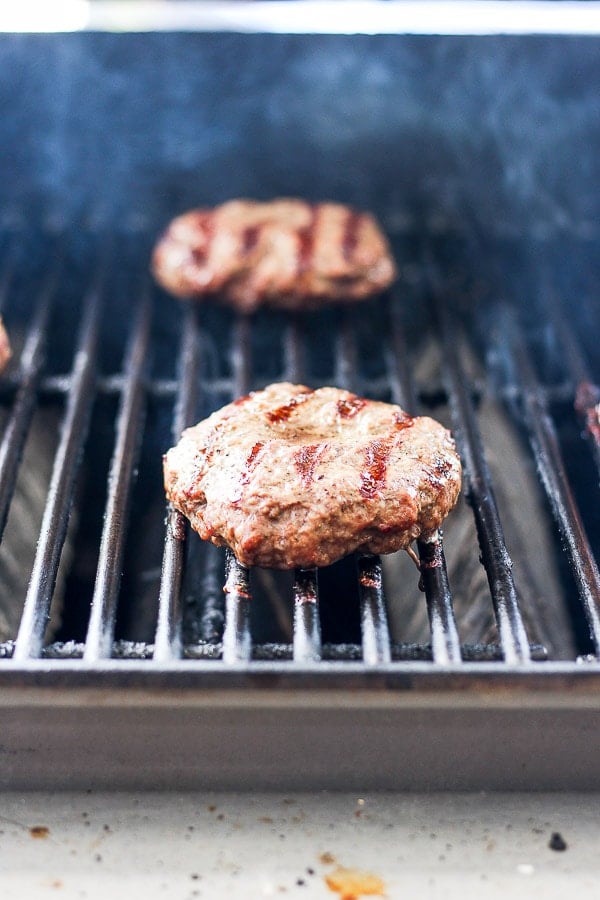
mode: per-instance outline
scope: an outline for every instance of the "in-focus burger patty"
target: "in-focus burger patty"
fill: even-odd
[[[388,287],[396,277],[396,270],[386,238],[371,214],[333,203],[309,203],[299,199],[283,199],[269,201],[232,200],[214,208],[190,211],[174,219],[156,245],[152,261],[153,274],[163,287],[176,296],[193,299],[212,297],[243,311],[251,311],[264,304],[287,309],[309,308],[326,302],[361,300],[373,296]]]
[[[356,550],[378,554],[406,548],[412,541],[435,531],[458,500],[461,482],[461,466],[452,437],[442,425],[428,417],[411,417],[396,405],[371,401],[329,386],[314,390],[301,385],[278,382],[226,406],[183,433],[180,442],[163,457],[166,495],[202,538],[230,548],[245,565],[284,569],[325,566]]]

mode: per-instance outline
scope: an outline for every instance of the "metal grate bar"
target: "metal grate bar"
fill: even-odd
[[[233,379],[233,399],[246,395],[250,389],[252,373],[251,355],[250,351],[251,343],[251,317],[244,315],[239,315],[235,320],[231,352],[231,360]]]
[[[391,649],[385,602],[382,585],[382,571],[381,562],[379,556],[363,554],[357,557],[359,591],[360,597],[363,658],[366,665],[376,665],[391,662]]]
[[[89,292],[70,381],[71,385],[59,443],[56,453],[34,564],[15,646],[14,659],[21,661],[38,656],[41,649],[62,550],[66,535],[79,461],[87,435],[90,416],[95,395],[94,391],[101,297],[101,286],[99,280]]]
[[[155,637],[154,660],[161,663],[181,657],[182,648],[181,627],[182,614],[181,605],[181,591],[185,562],[186,538],[189,531],[186,518],[169,504],[168,509],[158,606],[158,617]],[[189,305],[182,320],[182,334],[179,358],[179,384],[172,424],[172,439],[174,443],[178,442],[183,430],[193,422],[197,405],[197,388],[200,352],[199,347],[197,310]]]
[[[302,383],[305,378],[305,364],[304,343],[305,331],[303,318],[298,314],[294,313],[290,313],[290,320],[285,333],[284,343],[285,363],[284,376],[285,380],[295,383]]]
[[[432,541],[418,541],[417,546],[420,560],[421,584],[425,593],[435,663],[442,665],[461,662],[461,647],[452,602],[452,598],[441,538],[438,533]],[[400,299],[396,291],[393,298],[391,309],[391,341],[387,343],[386,351],[393,400],[411,414],[416,414],[418,407],[417,395],[409,362],[410,358],[400,316]]]
[[[391,658],[393,662],[430,661],[433,659],[431,644],[405,642],[391,644]],[[354,643],[324,643],[322,647],[321,660],[336,662],[363,661],[363,645]],[[151,643],[120,640],[113,643],[113,659],[131,661],[152,659],[155,646]],[[83,657],[85,645],[77,641],[53,642],[43,647],[41,653],[41,659],[63,660],[79,659]],[[289,643],[263,643],[254,645],[251,659],[265,661],[288,661],[293,659],[293,645]],[[503,660],[502,651],[498,644],[467,643],[462,646],[464,662],[490,662]],[[222,652],[222,643],[195,642],[184,644],[182,654],[184,660],[211,661],[220,659]],[[531,656],[534,661],[547,661],[547,650],[542,644],[531,644]],[[0,660],[11,659],[14,651],[14,641],[0,642]]]
[[[223,635],[223,661],[228,664],[250,660],[252,653],[252,641],[250,627],[251,595],[249,569],[239,563],[231,551],[227,551],[226,557],[225,606],[225,625]],[[233,390],[235,398],[247,394],[250,388],[251,370],[250,348],[251,334],[251,322],[249,317],[241,315],[236,318],[232,347]]]
[[[320,660],[322,651],[318,598],[318,590],[317,569],[306,570],[296,569],[293,587],[294,610],[293,649],[293,659],[297,662],[310,662]]]
[[[16,259],[18,246],[18,242],[11,242],[7,248],[1,248],[5,258],[5,261],[0,272],[0,314],[4,314],[6,304],[15,273],[16,267]]]
[[[456,316],[451,313],[432,260],[427,260],[427,272],[432,290],[433,303],[440,330],[445,362],[444,373],[449,395],[452,418],[465,469],[465,484],[466,494],[474,513],[482,561],[486,570],[500,638],[506,662],[513,664],[526,663],[530,660],[529,644],[519,605],[512,573],[512,561],[508,552],[487,463],[465,373],[460,362],[458,351],[460,336],[455,324]]]
[[[570,556],[596,655],[600,655],[600,574],[589,543],[566,473],[555,428],[547,409],[544,393],[539,384],[514,313],[503,307],[501,323],[503,335],[507,337],[517,377],[522,388],[522,400],[525,419],[539,474]]]
[[[10,505],[15,488],[18,469],[29,428],[34,413],[45,353],[46,338],[51,305],[56,290],[59,272],[57,268],[50,276],[43,287],[31,326],[27,335],[21,356],[18,377],[19,386],[0,444],[0,539],[4,533]]]
[[[199,635],[201,640],[213,644],[220,641],[224,626],[224,599],[221,574],[222,566],[222,554],[215,545],[208,543],[205,549],[205,556],[203,574],[201,581],[200,589],[203,605],[200,623],[200,631]]]
[[[321,633],[317,569],[306,570],[298,569],[295,572],[293,588],[294,608],[293,631],[293,660],[300,663],[315,661],[321,659]],[[305,330],[303,317],[298,314],[292,314],[285,335],[285,378],[293,383],[300,383],[304,381],[305,364],[304,345]]]
[[[338,333],[336,337],[336,355],[335,360],[336,364],[335,381],[340,388],[351,391],[357,389],[356,380],[356,375],[359,370],[358,352],[356,342],[352,310],[343,307],[340,311],[340,320]]]
[[[116,437],[108,480],[108,490],[95,584],[87,633],[84,659],[90,663],[110,657],[114,630],[116,608],[121,578],[121,570],[132,486],[143,427],[145,390],[144,377],[147,363],[151,320],[151,306],[147,295],[139,306],[126,355],[124,368],[126,375],[116,426]]]
[[[389,630],[385,600],[382,585],[382,568],[379,556],[368,554],[358,554],[357,559],[361,630],[364,662],[369,665],[387,662],[391,659]],[[358,351],[356,337],[356,328],[352,310],[346,308],[341,311],[341,320],[336,349],[336,383],[346,390],[355,390],[356,374],[359,370]]]
[[[249,569],[240,564],[233,553],[227,550],[226,575],[224,590],[226,595],[225,610],[225,626],[223,636],[223,661],[227,664],[233,664],[250,660],[252,653],[252,642],[249,624],[251,600]]]

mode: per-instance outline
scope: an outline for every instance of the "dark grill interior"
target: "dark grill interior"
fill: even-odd
[[[5,568],[18,567],[24,586],[0,652],[13,666],[82,657],[86,665],[101,666],[103,659],[151,660],[167,667],[181,659],[233,664],[253,660],[311,666],[317,660],[378,666],[425,659],[439,665],[495,660],[512,666],[530,661],[592,659],[600,648],[600,580],[593,548],[598,547],[598,381],[595,353],[597,276],[592,244],[513,241],[473,245],[464,241],[394,238],[402,278],[393,293],[370,304],[293,316],[267,312],[243,319],[224,309],[186,307],[154,290],[146,272],[153,232],[121,235],[6,233],[2,257],[2,311],[17,352],[2,384],[3,427],[0,448],[0,508]],[[409,559],[352,558],[320,572],[250,572],[191,534],[179,513],[165,510],[161,481],[161,455],[185,426],[237,395],[282,379],[343,387],[438,417],[454,429],[465,468],[465,505],[448,520],[444,538],[452,559],[447,566],[441,541],[418,544],[421,577]],[[38,502],[27,513],[38,521],[39,539],[15,550],[9,535],[18,525],[11,503],[32,482],[40,481]],[[41,428],[51,465],[45,482],[27,449],[40,442]],[[524,472],[537,499],[533,508],[523,494],[507,508],[511,486]],[[496,441],[506,423],[517,455],[498,460]],[[554,570],[548,573],[537,543],[541,530],[547,533]],[[485,571],[483,590],[478,581],[479,557]],[[495,430],[488,434],[490,406]]]

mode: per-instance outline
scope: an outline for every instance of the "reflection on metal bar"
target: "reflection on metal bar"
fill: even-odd
[[[379,556],[363,554],[357,558],[359,588],[361,611],[361,624],[363,655],[363,659],[366,665],[377,665],[391,662],[390,638],[382,584],[382,575],[381,562]]]
[[[101,301],[101,290],[99,279],[88,295],[80,336],[71,376],[71,385],[59,443],[55,457],[34,564],[15,647],[14,659],[23,661],[39,655],[49,614],[50,605],[69,519],[79,459],[87,436],[89,420],[95,395],[94,387]],[[105,273],[102,266],[101,277]]]
[[[321,634],[319,612],[317,569],[306,570],[296,569],[293,587],[294,609],[293,647],[293,658],[295,662],[315,662],[321,658]]]
[[[108,480],[108,490],[95,584],[89,621],[84,658],[89,663],[111,656],[117,600],[121,579],[121,572],[131,492],[143,427],[144,405],[144,375],[147,361],[150,333],[151,308],[148,296],[145,296],[138,309],[124,365],[126,378],[117,419],[115,443]]]
[[[570,556],[574,573],[596,654],[600,656],[600,573],[589,543],[568,479],[562,458],[555,428],[547,409],[547,405],[517,323],[515,313],[503,307],[501,323],[504,337],[508,342],[513,358],[518,379],[522,389],[522,403],[530,440],[539,474]]]
[[[162,663],[181,656],[181,589],[183,577],[188,526],[185,517],[169,504],[162,567],[157,626],[155,640],[154,661]],[[189,306],[182,318],[182,334],[179,361],[179,388],[174,411],[172,429],[172,441],[176,443],[185,427],[193,423],[197,402],[197,388],[199,361],[198,323],[196,308]]]
[[[425,592],[433,652],[435,662],[444,665],[461,662],[461,651],[441,538],[438,532],[431,541],[418,543],[422,584]],[[417,396],[410,366],[410,359],[400,315],[400,299],[395,291],[391,308],[391,324],[390,339],[385,350],[392,390],[392,400],[413,415],[417,413]]]

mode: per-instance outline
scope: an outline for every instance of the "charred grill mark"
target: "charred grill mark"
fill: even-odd
[[[366,400],[355,395],[351,395],[338,401],[336,405],[338,415],[342,418],[352,418],[362,409],[363,409],[367,402]]]
[[[297,269],[299,275],[303,274],[310,268],[314,251],[314,244],[316,225],[319,207],[318,204],[309,206],[310,212],[310,218],[309,222],[305,227],[298,229],[298,246]]]
[[[358,231],[362,218],[362,214],[353,210],[349,210],[345,225],[344,233],[342,241],[342,251],[344,259],[348,262],[352,260],[358,241]]]
[[[214,215],[210,212],[199,212],[195,215],[194,226],[196,232],[194,244],[191,249],[192,256],[194,261],[197,265],[203,265],[208,258],[211,244],[214,234]]]
[[[452,469],[452,465],[450,461],[443,458],[439,457],[434,461],[433,467],[435,475],[439,478],[444,478],[450,473]]]
[[[171,527],[171,532],[175,540],[180,541],[184,541],[186,537],[186,521],[183,515],[177,511],[175,515],[171,519],[170,523]]]
[[[254,445],[246,461],[246,478],[254,464],[258,455],[264,446],[264,442],[258,442],[254,444]]]
[[[365,463],[364,468],[361,473],[361,480],[360,491],[361,495],[367,499],[374,498],[385,484],[388,460],[391,448],[390,441],[374,440],[367,446],[365,454]]]
[[[381,569],[380,567],[376,569],[371,569],[367,572],[363,571],[359,571],[359,582],[363,588],[379,590],[382,586],[382,578]]]
[[[393,417],[394,427],[398,430],[402,430],[412,426],[414,422],[414,418],[406,413],[402,411],[403,412],[395,412]]]
[[[294,455],[294,463],[301,477],[304,486],[308,488],[313,481],[316,468],[322,457],[327,447],[326,443],[311,445],[303,445]]]
[[[306,401],[313,392],[309,390],[298,396],[292,397],[288,403],[273,410],[267,411],[266,416],[268,420],[271,424],[277,424],[288,420],[296,407]]]
[[[250,475],[256,463],[257,458],[264,446],[264,442],[256,442],[253,446],[245,462],[243,471],[240,475],[239,482],[238,491],[236,495],[232,500],[232,504],[236,505],[241,501],[243,493],[243,489],[248,483],[250,479]]]
[[[262,229],[262,225],[247,226],[243,231],[242,238],[242,255],[247,256],[256,247],[259,241],[260,233]]]

